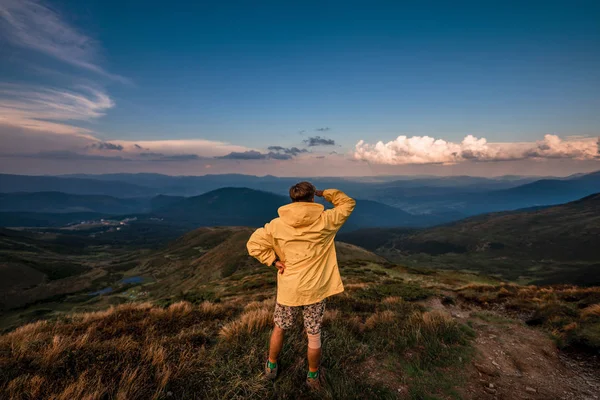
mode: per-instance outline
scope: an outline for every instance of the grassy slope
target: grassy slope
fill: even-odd
[[[455,223],[422,230],[390,229],[373,229],[340,235],[341,240],[361,245],[395,261],[410,265],[427,265],[433,267],[467,269],[493,274],[499,274],[509,279],[547,283],[570,282],[580,284],[600,284],[600,260],[597,249],[600,245],[600,195],[595,195],[578,201],[559,206],[529,211],[495,213],[471,218]]]
[[[229,276],[204,283],[187,292],[174,294],[152,302],[124,304],[107,310],[80,314],[66,314],[48,321],[27,325],[0,337],[0,390],[15,399],[54,395],[56,399],[115,397],[134,399],[159,398],[313,398],[302,385],[306,368],[304,356],[306,340],[300,328],[289,332],[280,360],[282,373],[274,384],[260,377],[272,323],[275,289],[275,271],[260,267],[237,271]],[[314,398],[404,398],[427,399],[480,398],[484,393],[471,363],[475,350],[474,338],[483,323],[507,329],[508,320],[495,313],[479,312],[470,320],[457,320],[445,309],[430,308],[427,304],[463,302],[491,310],[503,303],[505,310],[524,311],[524,319],[551,332],[560,344],[598,346],[600,320],[598,288],[538,288],[504,284],[492,278],[459,272],[417,270],[369,261],[345,261],[340,264],[347,292],[329,299],[324,324],[324,357],[328,386],[327,391]],[[528,336],[526,328],[519,328],[524,337]],[[547,398],[548,392],[532,398]]]
[[[247,228],[204,228],[189,233],[163,249],[145,256],[137,262],[117,264],[114,271],[124,268],[121,277],[142,275],[145,279],[141,286],[124,286],[109,294],[73,301],[70,309],[58,301],[53,308],[30,308],[27,318],[48,320],[26,325],[0,337],[0,391],[15,399],[53,396],[57,399],[115,397],[132,398],[311,398],[302,386],[305,370],[305,339],[300,329],[290,332],[281,357],[282,375],[274,385],[262,379],[260,374],[271,326],[276,277],[274,270],[252,261],[245,253],[245,243],[252,230]],[[343,294],[330,299],[324,325],[324,361],[329,383],[325,398],[441,398],[479,398],[482,387],[469,393],[473,371],[470,361],[475,349],[471,321],[455,319],[447,309],[431,308],[426,303],[437,298],[437,303],[463,301],[484,309],[498,307],[510,311],[509,303],[524,311],[525,319],[541,326],[565,345],[583,345],[598,349],[600,319],[597,308],[599,289],[541,289],[504,284],[497,279],[470,273],[405,268],[387,262],[356,246],[337,244],[341,272],[347,289]],[[79,312],[71,313],[74,304]],[[492,318],[485,313],[480,318]]]
[[[66,236],[49,233],[41,235],[7,230],[0,231],[0,271],[4,278],[0,286],[3,290],[0,300],[4,312],[0,317],[0,329],[9,329],[42,316],[49,316],[69,310],[94,310],[134,299],[155,299],[189,290],[207,281],[228,276],[237,271],[246,271],[260,267],[259,263],[247,255],[245,245],[253,229],[241,228],[202,228],[188,233],[159,250],[151,251],[140,249],[137,244],[122,238],[111,246],[110,233],[92,240],[77,236]],[[363,259],[384,262],[382,258],[353,245],[337,243],[339,260]],[[120,282],[124,279],[143,276],[143,285],[134,287]],[[89,296],[90,293],[110,287],[114,291],[108,296]],[[144,231],[139,231],[140,239],[149,237]]]
[[[302,386],[305,370],[305,337],[299,329],[289,333],[281,358],[282,374],[274,385],[261,378],[260,374],[272,321],[274,286],[274,271],[261,268],[253,271],[240,271],[187,292],[159,301],[158,305],[136,303],[94,313],[69,315],[50,322],[40,322],[22,327],[0,338],[0,389],[14,398],[35,397],[36,393],[66,398],[121,396],[130,399],[163,398],[170,392],[174,398],[286,398],[311,397]],[[356,262],[343,265],[347,292],[330,300],[324,324],[324,364],[330,384],[325,398],[394,398],[399,388],[419,399],[430,393],[445,398],[457,393],[461,367],[469,359],[472,330],[455,322],[449,315],[435,311],[427,311],[417,302],[434,294],[432,290],[420,287],[377,265],[366,262]],[[383,381],[365,375],[374,360],[391,379]],[[213,302],[204,301],[205,297],[213,297]]]
[[[52,233],[33,233],[4,229],[0,229],[0,270],[2,277],[0,284],[0,310],[2,314],[0,321],[0,329],[28,319],[27,313],[21,318],[12,319],[8,324],[4,319],[11,314],[7,310],[29,306],[36,303],[62,302],[70,296],[77,302],[90,299],[87,293],[101,289],[122,278],[124,268],[131,268],[138,264],[134,261],[144,250],[122,246],[112,246],[92,241],[82,236],[68,236]]]

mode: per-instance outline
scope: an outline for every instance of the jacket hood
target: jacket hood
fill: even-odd
[[[286,224],[295,227],[308,226],[317,220],[324,211],[324,206],[320,204],[311,202],[295,202],[290,204],[283,206],[278,209],[278,213],[282,221]]]

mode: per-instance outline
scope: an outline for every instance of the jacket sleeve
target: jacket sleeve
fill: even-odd
[[[272,235],[268,232],[270,231],[268,222],[264,227],[256,230],[251,236],[247,244],[247,248],[249,255],[255,258],[260,262],[266,265],[272,265],[276,258],[276,254],[274,250],[273,239]]]
[[[354,209],[356,204],[355,200],[351,198],[341,191],[336,189],[326,189],[323,193],[325,199],[333,204],[334,208],[324,211],[326,228],[336,230],[340,229]]]

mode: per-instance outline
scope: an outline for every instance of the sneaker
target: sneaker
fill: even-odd
[[[325,386],[325,378],[323,368],[319,368],[318,373],[318,375],[314,378],[311,377],[307,375],[306,383],[308,387],[311,391],[318,391],[322,390]]]
[[[276,364],[274,368],[271,368],[269,364],[270,364],[268,360],[267,360],[265,364],[265,376],[269,379],[273,380],[277,377],[278,365]]]

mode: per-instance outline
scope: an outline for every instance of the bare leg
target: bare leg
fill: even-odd
[[[312,348],[308,347],[307,356],[308,360],[309,370],[311,372],[315,372],[319,369],[321,357],[322,352],[320,347],[318,348]]]
[[[269,354],[269,361],[272,363],[276,363],[280,352],[283,346],[284,339],[284,335],[285,331],[279,327],[280,326],[275,325],[271,337],[270,341]]]

